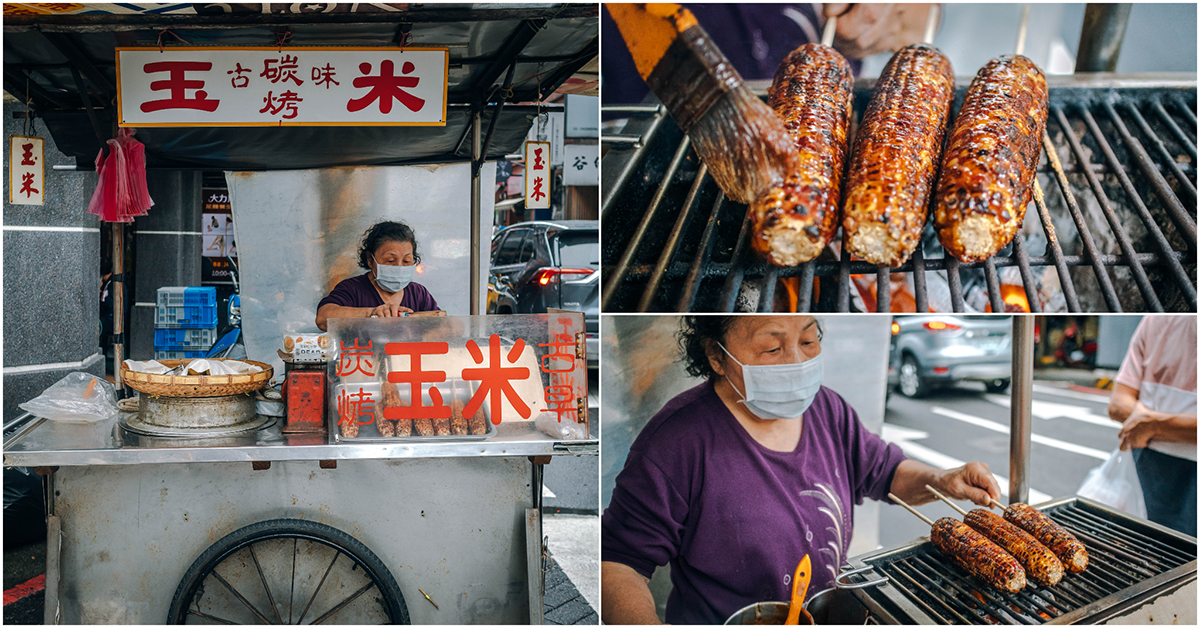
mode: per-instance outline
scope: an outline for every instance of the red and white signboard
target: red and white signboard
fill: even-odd
[[[550,207],[550,156],[551,144],[547,142],[534,142],[530,141],[525,143],[525,162],[524,171],[525,193],[525,209],[545,209]]]
[[[9,204],[24,205],[44,205],[44,145],[43,138],[14,135],[10,137],[10,180],[9,184],[10,196]]]
[[[389,125],[440,126],[446,123],[448,72],[448,48],[380,48],[358,49],[319,47],[271,48],[117,48],[119,126],[140,127],[169,126],[385,126]]]

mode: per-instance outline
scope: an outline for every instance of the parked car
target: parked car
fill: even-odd
[[[599,221],[566,220],[562,221],[533,221],[514,224],[496,235],[491,242],[491,272],[497,294],[495,314],[526,313],[545,313],[548,308],[581,311],[585,316],[589,368],[597,368],[599,361],[599,298],[600,278]],[[508,292],[512,297],[504,298],[500,293]]]
[[[893,317],[888,374],[889,389],[894,388],[907,397],[922,397],[938,387],[954,385],[961,381],[982,381],[989,392],[997,393],[1007,390],[1011,380],[1011,317],[999,317],[991,315],[907,315]]]

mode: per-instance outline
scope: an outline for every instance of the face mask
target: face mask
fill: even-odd
[[[778,365],[744,365],[731,355],[725,347],[718,343],[730,358],[740,366],[746,390],[744,394],[736,390],[743,398],[739,402],[760,419],[791,419],[799,417],[809,408],[820,388],[823,375],[823,364],[820,354],[802,363]]]
[[[375,260],[377,265],[376,276],[376,281],[381,288],[388,292],[395,293],[404,289],[412,281],[414,274],[415,266],[402,266],[384,265]]]

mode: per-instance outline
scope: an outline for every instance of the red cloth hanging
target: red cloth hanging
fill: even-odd
[[[117,137],[106,142],[108,156],[103,148],[97,156],[95,163],[99,179],[97,187],[89,204],[89,212],[106,222],[132,222],[134,217],[147,215],[147,210],[154,204],[148,193],[145,172],[144,145],[133,138],[134,129],[121,128]]]

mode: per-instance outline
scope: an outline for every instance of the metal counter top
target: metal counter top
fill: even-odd
[[[555,440],[537,431],[532,423],[502,423],[494,437],[484,441],[450,442],[398,441],[394,443],[336,443],[324,435],[282,435],[280,419],[269,427],[243,436],[185,439],[140,436],[122,428],[115,417],[95,423],[67,423],[34,418],[5,437],[3,459],[4,467],[119,465],[212,462],[401,459],[451,457],[514,457],[560,455],[598,455],[599,440],[567,441]]]

